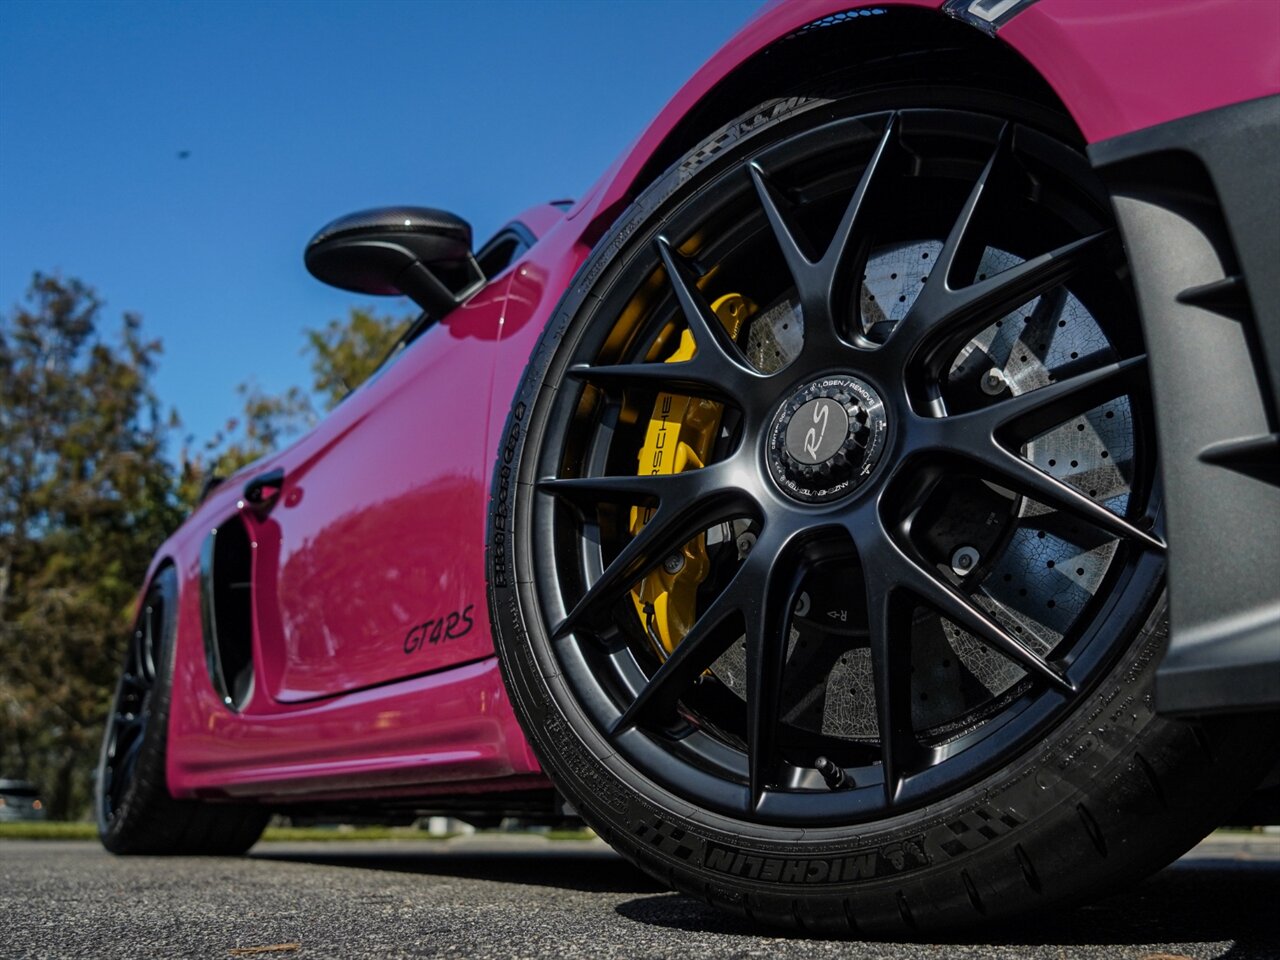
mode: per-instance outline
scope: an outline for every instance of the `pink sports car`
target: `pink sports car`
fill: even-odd
[[[305,438],[219,484],[154,556],[103,745],[97,803],[102,842],[114,853],[243,853],[274,812],[316,816],[582,819],[634,863],[681,891],[759,921],[843,934],[912,935],[1079,901],[1168,863],[1255,794],[1280,754],[1280,5],[1216,0],[903,0],[858,7],[834,0],[769,3],[701,69],[582,200],[534,206],[474,252],[466,221],[419,206],[366,211],[334,221],[308,243],[305,264],[318,279],[352,291],[408,295],[423,311],[384,366]]]

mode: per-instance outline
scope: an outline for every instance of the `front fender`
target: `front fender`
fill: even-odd
[[[994,39],[1022,57],[1050,84],[1090,144],[1208,109],[1280,92],[1280,7],[1270,3],[1245,3],[1234,0],[1199,0],[1195,3],[1159,4],[1144,0],[1037,0],[1001,22]],[[830,18],[877,17],[905,8],[933,11],[939,19],[962,13],[966,4],[950,0],[900,0],[865,5],[844,0],[779,0],[765,5],[696,72],[569,213],[569,220],[583,220],[582,235],[596,237],[647,184],[641,175],[675,135],[683,118],[719,93],[744,70],[754,68],[771,47],[797,31]]]

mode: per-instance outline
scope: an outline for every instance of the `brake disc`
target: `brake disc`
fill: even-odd
[[[996,620],[1044,655],[1059,644],[1101,585],[1115,554],[1117,542],[1040,505],[987,483],[988,490],[971,498],[970,511],[976,511],[984,496],[1003,507],[997,520],[1000,529],[987,540],[999,546],[988,556],[962,538],[937,546],[945,564]],[[1027,392],[1115,357],[1109,340],[1084,304],[1068,291],[1059,290],[1030,302],[982,331],[959,351],[948,374],[948,386],[983,403]],[[834,603],[817,610],[801,609],[822,599],[808,590],[802,594],[790,638],[783,695],[786,722],[834,737],[873,740],[878,736],[870,654],[849,611]],[[1021,669],[946,619],[921,609],[913,626],[913,725],[919,730],[965,729],[968,714],[1010,692],[1026,676]],[[1122,514],[1130,492],[1135,443],[1132,416],[1128,399],[1121,396],[1026,443],[1022,453],[1030,462]],[[911,308],[942,242],[925,241],[884,246],[869,256],[860,296],[863,335],[881,342]],[[798,305],[787,299],[756,312],[747,326],[747,358],[765,373],[782,368],[796,356],[804,337],[804,320]],[[745,648],[741,639],[718,659],[709,672],[740,698],[746,699]],[[982,280],[1023,261],[1002,249],[986,248],[976,271]]]

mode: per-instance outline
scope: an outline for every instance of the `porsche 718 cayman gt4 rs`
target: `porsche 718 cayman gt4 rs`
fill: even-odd
[[[305,263],[320,280],[367,294],[406,294],[424,311],[381,370],[300,441],[221,483],[154,556],[102,751],[97,814],[104,844],[117,853],[240,853],[256,841],[268,814],[582,818],[623,854],[676,889],[761,921],[840,933],[901,934],[987,921],[1088,897],[1176,858],[1254,792],[1280,754],[1280,273],[1280,7],[1267,3],[1052,0],[913,0],[869,6],[799,0],[767,4],[686,86],[581,200],[533,207],[474,253],[466,221],[427,207],[394,207],[340,218],[310,241]]]

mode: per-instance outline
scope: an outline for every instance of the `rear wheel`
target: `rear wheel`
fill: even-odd
[[[524,379],[496,471],[490,537],[491,618],[513,702],[547,770],[586,818],[622,852],[683,890],[761,919],[837,930],[902,931],[989,919],[1098,892],[1101,884],[1152,870],[1185,849],[1260,775],[1268,760],[1242,742],[1243,722],[1173,723],[1153,715],[1151,678],[1166,638],[1160,493],[1142,339],[1107,199],[1067,132],[1011,100],[937,89],[767,105],[697,149],[645,193],[600,244],[549,327]]]
[[[244,853],[260,836],[270,813],[261,807],[174,799],[168,792],[165,776],[166,732],[171,697],[178,580],[172,567],[165,567],[152,579],[127,646],[126,659],[107,721],[95,786],[95,802],[99,834],[105,848],[117,854],[186,855],[236,855]]]

